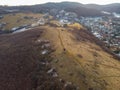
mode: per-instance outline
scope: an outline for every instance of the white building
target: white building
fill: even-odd
[[[44,18],[40,18],[40,19],[37,23],[40,25],[45,25],[45,19]]]

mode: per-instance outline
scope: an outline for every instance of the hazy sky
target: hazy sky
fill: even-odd
[[[66,1],[79,2],[85,4],[91,3],[100,4],[105,4],[116,3],[120,3],[120,0],[51,0],[53,1],[49,0],[0,0],[0,5],[28,5],[39,4],[49,2],[59,2]]]

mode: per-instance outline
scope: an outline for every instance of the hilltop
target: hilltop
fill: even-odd
[[[115,57],[107,51],[103,49],[106,49],[100,44],[103,42],[101,42],[82,26],[80,25],[74,26],[60,27],[47,24],[47,25],[37,27],[37,28],[30,30],[18,33],[12,34],[6,34],[0,35],[0,70],[0,79],[2,80],[0,83],[0,89],[5,90],[5,89],[14,90],[25,90],[27,89],[32,90],[30,89],[37,90],[43,90],[43,88],[46,90],[51,90],[49,89],[56,90],[95,90],[93,89],[107,90],[111,89],[112,90],[119,90],[119,85],[120,81],[119,77],[120,73],[120,63],[116,57]]]

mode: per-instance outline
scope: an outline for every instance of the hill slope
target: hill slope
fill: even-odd
[[[44,25],[46,26],[41,26],[35,29],[24,32],[13,34],[4,35],[0,35],[0,81],[0,89],[3,90],[32,90],[30,89],[37,90],[51,90],[49,89],[56,90],[110,90],[118,90],[120,89],[119,85],[120,81],[120,64],[119,59],[115,59],[112,54],[108,53],[108,51],[104,50],[105,48],[101,46],[101,42],[97,39],[90,33],[81,26],[80,25],[81,29],[69,26],[65,27],[55,27],[48,25]]]
[[[113,12],[120,13],[120,3],[112,3],[114,4],[103,5],[91,4],[87,4],[86,7],[89,8],[100,10],[109,12]]]
[[[35,5],[27,6],[16,6],[6,7],[0,6],[0,14],[7,13],[9,13],[5,11],[8,10],[19,10],[16,12],[20,11],[18,12],[28,12],[47,13],[49,12],[50,13],[52,9],[53,9],[58,12],[59,10],[63,10],[64,9],[68,11],[74,12],[78,14],[78,16],[101,16],[106,15],[100,12],[102,11],[113,12],[120,13],[120,4],[118,3],[109,4],[105,5],[89,4],[84,4],[73,2],[62,2],[60,3],[48,3]]]
[[[115,90],[119,90],[119,84],[118,84],[120,81],[120,70],[119,65],[120,67],[120,62],[118,60],[114,59],[114,57],[103,49],[104,48],[100,46],[100,42],[93,36],[90,33],[83,29],[79,30],[69,28],[58,28],[54,29],[54,27],[47,27],[46,32],[44,36],[45,38],[49,39],[53,43],[56,50],[53,55],[55,59],[52,64],[53,64],[54,67],[56,67],[59,73],[60,77],[62,77],[66,80],[71,81],[75,84],[78,85],[81,90],[91,90],[91,88],[94,90],[99,90],[97,89],[104,90],[110,90],[108,89]]]
[[[49,47],[43,48],[42,47],[43,45],[48,44],[48,41],[40,39],[43,41],[39,42],[38,38],[42,38],[43,29],[38,28],[38,29],[31,30],[29,31],[16,34],[2,35],[0,35],[0,90],[44,90],[42,89],[47,90],[74,90],[75,87],[72,85],[67,85],[65,88],[64,86],[65,82],[66,81],[62,82],[58,78],[51,76],[57,73],[55,72],[50,72],[51,68],[50,62],[52,59],[52,57],[50,56],[53,51],[53,49]],[[48,53],[44,55],[42,54],[44,50],[48,50]]]
[[[80,16],[99,16],[103,15],[101,12],[101,10],[98,10],[90,8],[85,7],[85,5],[83,4],[78,3],[74,2],[63,2],[59,3],[49,3],[36,5],[28,6],[21,6],[7,7],[3,8],[8,10],[8,9],[12,10],[10,9],[16,9],[23,12],[33,12],[37,13],[35,12],[40,13],[38,12],[43,13],[49,13],[47,12],[51,13],[51,10],[55,10],[57,12],[64,9],[64,10],[77,13],[79,17]]]

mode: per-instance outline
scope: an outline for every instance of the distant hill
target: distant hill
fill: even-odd
[[[70,12],[74,12],[79,16],[101,16],[105,14],[102,14],[100,10],[92,9],[92,8],[78,7],[73,7],[69,8],[66,8],[65,10]]]
[[[84,4],[73,2],[62,2],[60,3],[48,3],[35,5],[27,6],[17,6],[9,7],[5,7],[5,9],[17,9],[23,12],[23,11],[26,12],[26,11],[29,12],[42,13],[51,12],[51,10],[53,10],[57,12],[60,10],[64,10],[63,9],[67,11],[74,12],[78,14],[78,16],[100,16],[105,14],[101,13],[101,11],[114,12],[120,13],[120,4],[118,3],[111,4],[105,5],[89,4]],[[0,7],[0,11],[2,11],[4,7]]]
[[[104,11],[113,12],[120,13],[120,3],[114,3],[112,4],[104,5],[90,4],[86,4],[85,7],[95,9]]]
[[[95,15],[99,16],[103,15],[101,14],[101,10],[92,9],[90,8],[86,8],[84,4],[73,2],[62,2],[60,3],[49,3],[36,5],[30,6],[20,6],[8,7],[5,9],[19,9],[20,11],[24,11],[37,12],[37,13],[40,12],[40,13],[51,12],[52,9],[55,9],[56,11],[63,10],[63,9],[67,11],[74,12],[78,14],[78,16],[97,16]]]

